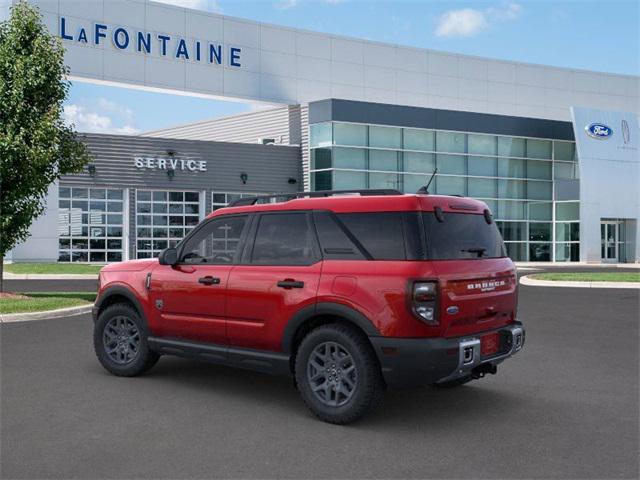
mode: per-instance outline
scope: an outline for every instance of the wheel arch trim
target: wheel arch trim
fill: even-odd
[[[354,324],[364,331],[367,336],[381,336],[380,332],[368,318],[360,312],[349,306],[342,304],[330,302],[323,302],[311,305],[301,309],[292,316],[286,326],[282,336],[282,351],[285,353],[291,353],[293,349],[293,344],[296,334],[301,326],[307,321],[319,316],[334,316],[342,318],[349,322]]]
[[[122,296],[130,301],[140,316],[144,319],[146,318],[146,314],[141,302],[133,292],[127,287],[120,285],[114,285],[104,289],[99,295],[94,305],[93,312],[94,321],[96,321],[99,313],[100,312],[105,301],[106,300],[114,296]]]

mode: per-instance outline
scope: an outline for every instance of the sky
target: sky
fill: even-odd
[[[336,0],[159,0],[167,3],[264,22],[322,32],[449,52],[548,65],[634,75],[640,75],[640,3],[636,0],[614,1],[606,0],[560,1],[547,0],[447,1],[421,0],[408,1]],[[77,82],[72,84],[65,108],[65,117],[78,131],[132,134],[265,107],[256,104],[210,100]]]

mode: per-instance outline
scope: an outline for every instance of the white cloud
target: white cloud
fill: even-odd
[[[275,4],[276,8],[284,10],[292,8],[297,6],[298,2],[298,0],[283,0]]]
[[[490,7],[486,9],[487,15],[488,17],[496,20],[497,21],[505,21],[514,20],[520,17],[521,13],[522,15],[523,8],[520,4],[514,3],[504,3],[499,7]]]
[[[483,9],[466,8],[446,11],[438,18],[438,22],[435,34],[439,37],[471,37],[487,29],[495,23],[515,20],[521,16],[523,10],[522,6],[516,3],[506,2],[497,7],[490,7]]]
[[[174,5],[180,7],[188,8],[197,10],[201,10],[219,13],[223,11],[216,0],[153,0],[158,2],[163,3]]]
[[[129,109],[107,99],[101,98],[97,102],[97,109],[92,109],[85,105],[81,104],[73,104],[65,105],[64,110],[64,116],[67,124],[73,124],[77,131],[89,133],[105,133],[130,135],[139,133],[139,130],[133,126],[133,112]]]

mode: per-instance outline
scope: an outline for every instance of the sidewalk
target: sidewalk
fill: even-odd
[[[89,313],[91,312],[94,305],[93,303],[90,304],[77,306],[38,312],[31,312],[8,314],[0,314],[0,324],[9,323],[28,321],[39,320],[53,319],[72,316]]]
[[[588,281],[566,281],[542,280],[534,279],[525,275],[519,279],[520,284],[529,286],[550,287],[590,288],[611,289],[640,289],[640,282],[612,282],[600,281],[596,282]]]
[[[6,280],[98,280],[98,274],[14,274],[5,271],[3,277]]]
[[[579,269],[584,268],[598,268],[609,269],[613,268],[628,269],[640,269],[640,263],[595,263],[573,262],[564,262],[560,263],[546,262],[514,262],[518,269],[533,268],[549,269],[558,268],[564,268],[562,269],[573,268]]]

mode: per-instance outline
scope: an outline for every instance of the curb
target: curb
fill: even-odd
[[[7,272],[4,272],[4,279],[7,280],[98,280],[98,274],[15,274]]]
[[[91,312],[94,305],[92,302],[91,304],[52,310],[40,312],[17,313],[0,315],[0,324],[18,322],[37,320],[54,319],[69,316],[73,316]]]
[[[531,278],[528,276],[522,276],[519,280],[520,284],[529,286],[548,287],[567,287],[574,288],[619,289],[640,289],[640,282],[598,282],[576,281],[561,281],[539,280]]]

